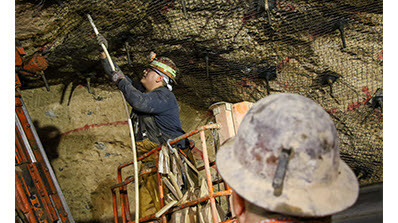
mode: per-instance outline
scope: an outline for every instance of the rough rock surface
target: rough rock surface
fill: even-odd
[[[22,96],[52,166],[69,207],[76,222],[113,222],[112,196],[110,187],[117,183],[117,167],[123,163],[132,160],[133,155],[124,105],[119,91],[113,87],[103,88],[93,88],[94,94],[89,94],[86,87],[80,86],[75,89],[70,104],[65,101],[60,104],[62,93],[63,85],[51,86],[51,91],[47,92],[45,88],[39,88],[22,91]],[[183,129],[187,132],[191,131],[212,120],[206,110],[199,111],[183,103],[180,103],[180,114],[183,125]],[[126,177],[134,174],[133,167],[127,169],[122,175]],[[199,148],[200,141],[197,134],[191,138],[197,143]],[[210,132],[206,133],[210,140],[208,144],[211,149],[212,142]],[[133,189],[130,193],[130,201],[134,202]],[[68,84],[66,94],[69,95],[72,86]],[[210,150],[210,156],[214,161],[214,150]]]
[[[289,92],[301,94],[316,101],[329,112],[336,124],[341,142],[341,156],[353,169],[362,185],[383,181],[383,115],[380,107],[372,107],[372,100],[378,89],[383,89],[383,2],[379,0],[373,1],[348,0],[340,1],[314,1],[282,0],[271,10],[270,19],[257,1],[216,0],[212,1],[186,0],[186,16],[180,1],[150,1],[128,0],[124,1],[52,0],[39,1],[17,0],[15,4],[15,38],[19,40],[29,56],[41,49],[45,49],[49,66],[45,73],[51,89],[48,93],[44,88],[44,82],[39,78],[34,79],[21,76],[23,98],[34,121],[75,220],[79,222],[111,222],[113,218],[109,186],[116,182],[116,166],[131,159],[130,141],[123,104],[119,92],[107,80],[98,60],[98,49],[93,30],[86,16],[90,12],[98,29],[109,40],[109,53],[127,75],[138,78],[146,64],[146,58],[150,51],[172,58],[181,71],[173,91],[181,107],[181,119],[185,131],[189,131],[209,121],[208,107],[213,103],[221,101],[233,102],[248,101],[254,102],[270,94],[278,92]],[[342,48],[342,39],[336,24],[343,24],[346,48]],[[323,77],[335,78],[330,87]],[[88,78],[94,93],[87,92]],[[127,52],[132,62],[128,63]]]

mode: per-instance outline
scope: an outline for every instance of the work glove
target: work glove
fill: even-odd
[[[121,79],[122,79],[126,78],[122,71],[121,70],[117,70],[113,72],[112,72],[110,77],[113,82],[117,85]]]
[[[100,34],[98,34],[97,37],[97,41],[100,46],[102,45],[100,44],[104,44],[107,49],[108,49],[108,43],[104,36]]]

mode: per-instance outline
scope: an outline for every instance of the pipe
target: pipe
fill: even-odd
[[[125,42],[125,49],[127,53],[128,65],[131,65],[132,63],[130,56],[130,52],[129,54],[130,48],[128,42]]]
[[[120,91],[121,95],[127,115],[128,122],[130,133],[132,145],[133,154],[134,166],[134,174],[136,179],[138,179],[138,173],[137,156],[135,141],[132,124],[128,111],[127,105],[126,101],[122,92]],[[138,180],[137,180],[135,184],[135,214],[135,221],[138,222],[139,220],[139,185]],[[101,46],[106,56],[111,67],[112,71],[115,71],[115,67],[111,58],[107,50],[106,46],[102,43]],[[88,13],[87,16],[89,20],[89,21],[93,28],[96,35],[96,36],[100,35],[90,15]]]
[[[117,223],[118,223],[118,214],[117,203],[117,199],[116,194],[114,190],[111,190],[112,192],[113,209],[114,215],[114,222]]]
[[[111,186],[111,190],[113,191],[117,188],[119,188],[126,185],[135,180],[135,178],[131,176],[129,177],[124,181]],[[139,173],[139,177],[140,176],[147,174],[152,173],[157,171],[157,168],[154,167],[149,169],[143,170],[143,171]]]
[[[221,192],[216,192],[212,194],[209,194],[200,198],[196,199],[186,202],[180,206],[175,208],[170,211],[173,212],[174,212],[181,209],[191,206],[201,203],[206,200],[207,200],[212,197],[214,198],[220,196],[230,195],[232,194],[232,190],[230,188],[229,190],[219,191]]]
[[[50,90],[46,77],[45,78],[44,71],[41,75],[41,76],[43,80],[47,91],[51,91]]]
[[[187,14],[186,8],[186,4],[185,0],[181,0],[181,4],[182,6],[185,19],[188,19]]]
[[[89,77],[86,78],[87,83],[88,93],[91,93],[90,80],[92,79]]]
[[[134,174],[136,179],[137,179],[135,183],[135,206],[136,204],[135,211],[135,221],[137,222],[139,219],[139,186],[138,173],[137,154],[135,143],[135,139],[133,131],[132,124],[128,111],[127,104],[122,92],[120,91],[122,99],[123,99],[125,109],[128,121],[128,124],[131,137],[132,148],[133,152],[134,168]]]
[[[201,131],[200,134],[200,139],[201,139],[204,162],[206,174],[206,179],[208,186],[210,195],[213,195],[214,191],[213,192],[213,187],[212,182],[210,169],[208,157],[206,142],[204,131]],[[215,203],[215,200],[213,196],[210,197],[210,201],[212,212],[213,222],[216,223],[218,223],[218,218],[217,211]]]
[[[158,187],[159,191],[160,207],[163,208],[165,206],[164,199],[163,183],[161,173],[158,171],[157,170]],[[157,160],[156,165],[156,169],[158,170],[159,168],[159,152],[158,150],[155,154],[155,159]],[[163,213],[162,218],[162,223],[167,223],[167,220],[165,215]]]
[[[271,26],[270,10],[269,8],[268,1],[269,0],[264,0],[264,4],[265,10],[267,14],[268,20],[269,25]]]
[[[109,54],[105,45],[103,44],[101,44],[101,46],[103,50],[106,55],[106,59],[107,58],[113,72],[114,70],[115,72],[115,68],[111,58]],[[87,14],[87,16],[89,20],[89,21],[93,28],[96,35],[97,37],[99,34],[99,33],[93,21],[93,20],[89,14]]]

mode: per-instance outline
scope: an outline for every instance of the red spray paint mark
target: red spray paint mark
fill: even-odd
[[[128,121],[116,121],[114,122],[109,123],[93,124],[89,125],[87,124],[82,127],[71,130],[66,132],[61,135],[64,136],[65,136],[70,134],[74,132],[82,131],[83,130],[87,130],[91,128],[106,126],[111,126],[111,125],[115,126],[120,125],[124,125],[128,124]],[[202,161],[203,159],[204,161],[203,152],[200,150],[195,146],[191,151],[192,151],[192,154],[197,156],[201,157]],[[215,166],[211,166],[215,169],[217,168]],[[209,159],[209,163],[211,162]]]
[[[286,58],[282,59],[282,61],[277,64],[277,69],[278,71],[282,69],[289,61],[294,60],[298,62],[298,60],[296,58],[292,57],[284,57]]]
[[[253,78],[249,78],[243,77],[242,79],[238,81],[238,85],[240,85],[240,86],[249,88],[255,86],[256,84],[254,83]]]
[[[362,93],[363,91],[366,95],[367,100],[370,100],[372,97],[372,95],[367,86],[364,86],[362,89]]]
[[[242,23],[246,23],[250,20],[253,19],[254,15],[254,12],[252,12],[247,14],[241,19]]]
[[[338,113],[338,109],[337,108],[333,108],[329,110],[326,110],[327,113]]]
[[[310,34],[309,36],[309,40],[312,41],[314,40],[315,36],[314,34]]]
[[[347,112],[350,112],[355,110],[359,107],[366,104],[372,97],[372,95],[367,86],[365,86],[362,88],[362,92],[364,92],[366,96],[366,100],[365,98],[364,100],[351,103],[347,106]],[[382,116],[381,110],[376,108],[375,110],[374,108],[375,114],[379,120],[382,120],[383,118],[383,114]],[[331,113],[338,113],[338,109],[337,108],[333,108],[329,110],[326,110],[326,112]]]
[[[383,50],[381,50],[381,52],[379,54],[378,58],[379,60],[383,60]]]
[[[380,109],[375,109],[375,114],[378,119],[382,121],[383,119],[383,114],[382,114]]]
[[[277,84],[283,88],[286,89],[289,87],[293,87],[294,85],[293,84],[289,84],[286,82],[282,82],[276,81]]]
[[[360,107],[361,106],[367,103],[372,97],[372,95],[367,86],[365,86],[362,88],[362,92],[364,92],[366,96],[366,98],[364,100],[351,103],[347,106],[347,112],[353,111]]]
[[[292,11],[296,10],[296,7],[294,5],[288,4],[277,4],[277,8],[287,11]]]
[[[161,10],[161,14],[162,12],[163,14],[168,12],[173,9],[175,5],[174,2],[170,2],[172,3],[169,3],[163,6]]]
[[[62,134],[62,136],[69,135],[71,133],[89,129],[92,128],[104,126],[108,126],[112,125],[115,126],[120,125],[124,125],[128,123],[128,121],[117,121],[109,123],[93,124],[90,125],[86,124],[85,126],[75,129],[68,131]]]

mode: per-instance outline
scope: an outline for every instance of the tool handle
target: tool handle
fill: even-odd
[[[87,16],[89,20],[89,21],[93,28],[96,35],[100,34],[99,33],[93,21],[92,17],[88,14],[87,15]]]
[[[104,52],[105,53],[109,63],[111,67],[111,70],[114,71],[115,71],[115,67],[111,58],[107,50],[106,46],[102,43],[101,46]],[[93,21],[93,20],[89,14],[87,14],[87,16],[89,20],[89,21],[93,28],[96,35],[97,37],[99,34],[98,29],[96,27]]]

